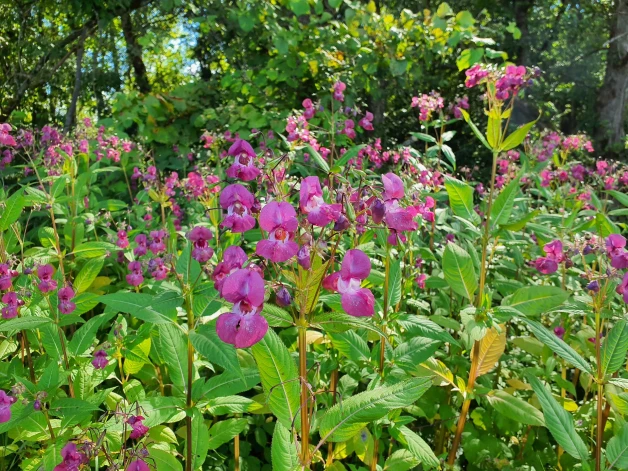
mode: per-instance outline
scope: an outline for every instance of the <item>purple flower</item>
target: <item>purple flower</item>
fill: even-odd
[[[156,231],[151,231],[150,233],[151,241],[148,248],[153,254],[158,254],[166,250],[166,245],[165,247],[164,239],[166,238],[167,234],[165,230],[160,230]]]
[[[285,307],[289,306],[292,302],[292,298],[289,292],[286,288],[282,286],[276,293],[276,298],[277,304],[283,307]]]
[[[224,188],[220,196],[220,206],[227,211],[227,216],[220,225],[224,227],[230,228],[233,233],[243,233],[255,227],[255,218],[251,216],[251,209],[255,202],[254,196],[243,186],[239,184],[232,184]]]
[[[57,287],[57,282],[51,278],[54,274],[54,268],[49,264],[41,266],[37,268],[37,275],[41,282],[38,285],[39,290],[43,293],[46,293],[55,290]]]
[[[540,257],[533,262],[534,265],[537,270],[538,271],[543,274],[551,274],[556,272],[558,268],[558,264],[555,260],[548,258],[544,257]]]
[[[222,297],[222,287],[226,278],[236,270],[241,268],[248,258],[246,254],[242,248],[238,246],[229,246],[223,253],[223,260],[217,265],[212,274],[212,278],[214,281],[214,287]]]
[[[563,339],[565,333],[565,329],[561,326],[558,326],[554,328],[554,333],[558,338]]]
[[[127,465],[126,471],[150,471],[150,469],[147,463],[140,459],[132,461],[128,466]]]
[[[134,286],[139,286],[144,280],[142,267],[141,263],[137,261],[129,262],[128,268],[131,273],[126,276],[126,280],[129,285]]]
[[[607,254],[612,257],[613,256],[621,255],[623,253],[626,246],[626,238],[619,234],[611,234],[606,238],[605,242]]]
[[[41,410],[42,404],[40,400],[38,399],[34,401],[33,406],[34,410],[39,411]]]
[[[2,302],[7,305],[2,308],[1,312],[4,319],[9,319],[17,317],[18,313],[18,307],[22,304],[15,292],[6,292],[2,297]]]
[[[8,422],[11,418],[11,405],[16,402],[17,398],[7,395],[4,390],[0,390],[0,423],[4,423]]]
[[[420,289],[425,289],[425,287],[427,276],[427,275],[423,273],[419,275],[418,275],[416,279],[415,280],[417,284]]]
[[[586,289],[590,291],[597,292],[595,293],[599,292],[600,288],[599,282],[596,280],[594,280],[587,284]]]
[[[268,232],[268,239],[261,240],[257,243],[256,250],[257,255],[261,256],[275,263],[284,262],[296,255],[299,249],[298,245],[294,241],[294,234],[298,226],[295,209],[288,203],[284,202],[272,202],[263,207],[259,217],[260,227]]]
[[[237,139],[228,151],[228,155],[236,157],[234,163],[227,169],[226,174],[229,178],[236,178],[245,181],[250,181],[256,179],[261,173],[260,169],[256,167],[255,163],[256,159],[256,154],[251,145],[246,141],[241,139]]]
[[[336,221],[340,215],[342,208],[342,204],[327,204],[324,200],[319,178],[316,176],[305,177],[301,182],[300,193],[300,208],[303,213],[307,214],[308,222],[319,227],[323,227],[333,221]]]
[[[334,85],[333,99],[337,101],[343,102],[344,100],[344,95],[343,93],[346,88],[346,84],[345,84],[341,81],[337,81]]]
[[[373,131],[374,129],[372,122],[374,118],[373,114],[367,111],[364,117],[358,122],[359,126],[360,126],[367,131]]]
[[[0,290],[7,290],[11,288],[12,284],[13,272],[9,268],[9,264],[0,264]]]
[[[625,303],[628,303],[628,272],[626,273],[625,273],[622,281],[620,285],[617,286],[616,291],[618,294],[622,295],[623,299]]]
[[[212,257],[214,252],[212,248],[208,245],[208,241],[212,239],[213,236],[210,230],[201,226],[196,226],[188,233],[187,238],[193,242],[193,246],[192,257],[200,263],[205,263]]]
[[[360,287],[361,281],[367,278],[371,269],[371,262],[367,255],[363,252],[357,249],[347,250],[341,266],[341,270],[326,277],[323,281],[323,287],[329,290],[336,291],[341,294],[341,302],[344,310],[349,314],[353,316],[372,316],[374,312],[374,305],[375,301],[372,292],[368,289]]]
[[[375,199],[371,207],[371,215],[374,223],[378,224],[382,222],[386,214],[386,207],[383,201],[379,199]]]
[[[268,329],[268,324],[265,318],[260,314],[265,296],[264,281],[257,271],[246,269],[239,269],[227,277],[222,288],[222,294],[225,300],[234,303],[232,311],[221,315],[218,319],[216,329],[218,336],[226,343],[232,344],[237,348],[246,348],[252,346],[263,338]]]
[[[59,289],[58,293],[58,297],[59,301],[58,306],[59,311],[64,314],[71,314],[76,308],[76,304],[72,300],[75,295],[74,291],[70,286]]]
[[[144,255],[146,255],[147,251],[147,236],[143,234],[140,234],[135,237],[135,242],[137,245],[133,250],[134,255],[137,257]]]
[[[123,249],[128,247],[129,245],[129,241],[127,237],[127,232],[123,230],[119,230],[117,234],[118,240],[117,238],[116,244],[118,247]]]
[[[559,240],[555,240],[551,242],[544,245],[543,250],[546,254],[548,259],[554,260],[559,263],[564,260],[563,249],[563,243]]]
[[[311,268],[311,258],[310,249],[308,245],[304,245],[298,250],[297,257],[297,261],[300,266],[307,270]]]
[[[149,430],[149,428],[143,424],[144,417],[140,416],[130,416],[126,422],[132,427],[132,431],[129,438],[136,440],[142,438]]]
[[[61,454],[63,461],[58,465],[54,468],[54,471],[78,471],[82,464],[87,464],[89,461],[85,454],[78,451],[76,444],[72,442],[68,442],[61,451]]]
[[[161,258],[159,257],[149,261],[149,268],[151,271],[151,275],[155,280],[160,281],[166,279],[168,274],[168,269]]]
[[[107,352],[102,349],[95,351],[93,359],[91,363],[95,369],[103,369],[107,367],[108,363]]]

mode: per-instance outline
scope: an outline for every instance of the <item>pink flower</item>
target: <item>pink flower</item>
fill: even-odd
[[[308,120],[314,117],[315,113],[315,109],[314,107],[311,99],[307,98],[308,99],[303,100],[302,105],[303,106],[305,110],[304,109],[303,117],[307,120]]]
[[[142,267],[141,263],[137,261],[129,262],[128,268],[131,273],[126,276],[126,280],[129,285],[134,286],[139,286],[144,280]]]
[[[78,471],[81,465],[86,464],[90,461],[85,454],[78,451],[76,444],[72,442],[68,442],[61,451],[61,454],[63,461],[58,465],[54,468],[54,471]]]
[[[200,263],[205,263],[212,257],[214,252],[212,248],[208,245],[208,241],[212,239],[213,236],[210,230],[201,226],[196,226],[188,233],[187,237],[193,244],[192,257]]]
[[[417,276],[416,280],[415,280],[419,288],[424,289],[425,289],[425,285],[427,277],[427,275],[423,273],[418,276]]]
[[[163,240],[166,238],[167,234],[165,230],[159,230],[157,231],[151,231],[150,236],[151,240],[148,248],[152,253],[156,255],[166,250],[166,246]]]
[[[20,300],[15,292],[6,292],[2,297],[2,302],[7,305],[2,308],[1,312],[4,319],[9,319],[17,317],[18,313],[18,307],[24,303]]]
[[[560,326],[558,326],[554,328],[554,333],[558,338],[563,339],[565,332],[565,331],[564,327]]]
[[[483,69],[482,65],[478,64],[465,71],[466,78],[465,85],[468,88],[472,88],[483,81],[489,74],[488,70]]]
[[[127,232],[123,230],[119,230],[117,234],[118,238],[116,242],[117,246],[123,249],[128,247],[129,245],[129,241],[127,237]]]
[[[107,354],[105,350],[100,349],[95,352],[94,355],[93,359],[91,363],[95,369],[105,369],[108,364]]]
[[[596,164],[596,173],[601,176],[605,175],[607,171],[609,166],[608,162],[601,160],[603,161],[597,161]]]
[[[337,81],[334,85],[333,99],[337,101],[343,102],[344,100],[344,95],[343,93],[346,88],[346,85],[341,81]]]
[[[243,181],[250,181],[255,179],[260,175],[261,171],[255,166],[256,154],[252,147],[248,142],[241,139],[237,139],[228,151],[228,155],[236,157],[234,163],[227,169],[226,173],[229,178],[237,178]]]
[[[302,212],[308,216],[308,222],[316,226],[323,227],[333,221],[336,221],[340,215],[342,208],[342,204],[328,204],[324,202],[322,190],[318,176],[310,176],[305,178],[301,181],[300,194],[300,208]]]
[[[75,295],[74,291],[70,286],[59,289],[58,294],[58,300],[59,298],[58,307],[59,311],[64,314],[71,314],[76,308],[76,304],[72,300]]]
[[[149,270],[151,270],[151,275],[155,280],[160,281],[166,279],[168,274],[168,269],[164,263],[163,259],[159,257],[149,261]]]
[[[150,429],[142,423],[145,419],[141,416],[131,416],[125,421],[132,427],[132,431],[129,438],[136,440],[142,438]]]
[[[11,405],[16,402],[17,398],[8,395],[2,390],[0,390],[0,423],[4,423],[8,422],[11,418]]]
[[[10,270],[8,264],[0,264],[0,290],[7,290],[11,288],[12,284],[12,279],[14,275],[12,270]]]
[[[382,180],[384,187],[384,194],[383,192],[384,201],[403,198],[405,194],[404,184],[400,177],[398,177],[395,173],[390,172],[382,176]]]
[[[39,290],[43,293],[54,291],[57,287],[57,281],[53,280],[52,277],[54,273],[54,269],[52,265],[49,264],[41,266],[37,269],[37,275],[41,282],[38,285]]]
[[[214,280],[214,287],[222,297],[222,287],[226,278],[236,270],[241,268],[248,258],[246,254],[242,248],[238,246],[229,246],[223,253],[223,259],[216,267],[212,275],[212,279]]]
[[[559,240],[555,240],[551,242],[544,245],[543,250],[546,254],[549,259],[557,261],[559,263],[564,260],[563,249],[563,243]]]
[[[418,224],[413,218],[418,214],[419,209],[415,208],[403,208],[399,205],[398,200],[404,197],[405,193],[403,181],[398,176],[393,173],[389,173],[382,176],[383,185],[385,190],[383,194],[386,210],[384,220],[388,228],[398,232],[407,231],[412,231],[418,229]]]
[[[150,471],[150,468],[146,462],[140,459],[131,462],[127,467],[125,471]]]
[[[623,299],[625,303],[628,303],[628,272],[626,273],[625,273],[622,281],[620,285],[617,286],[616,291],[618,294],[622,295]]]
[[[294,234],[298,226],[298,222],[296,218],[296,212],[290,204],[285,202],[271,202],[262,208],[259,218],[261,228],[269,233],[268,239],[261,240],[257,243],[256,250],[256,254],[274,262],[284,262],[296,255],[299,249],[298,245],[294,241]]]
[[[147,253],[147,236],[143,234],[140,234],[135,237],[135,242],[137,245],[133,250],[134,255],[137,257],[144,255]]]
[[[355,128],[355,124],[353,120],[349,119],[344,121],[344,128],[341,132],[341,133],[346,135],[347,137],[351,139],[355,139],[356,135],[357,135],[354,128]]]
[[[233,233],[243,233],[255,227],[255,218],[251,216],[251,209],[255,203],[255,198],[245,187],[239,184],[232,184],[224,188],[220,196],[220,206],[227,211],[227,216],[221,224],[221,226],[230,228]]]
[[[540,273],[545,274],[551,274],[557,271],[558,265],[556,261],[551,259],[542,257],[535,260],[534,263],[535,267]]]
[[[605,243],[607,254],[610,256],[614,256],[619,255],[623,253],[627,243],[626,238],[619,234],[610,234],[606,239]]]
[[[265,295],[263,279],[257,271],[246,269],[239,269],[227,277],[222,287],[222,294],[225,300],[234,303],[232,311],[221,315],[218,319],[216,326],[216,331],[219,337],[226,343],[232,344],[237,348],[248,348],[263,338],[268,329],[268,324],[265,318],[260,314],[264,300]]]
[[[341,265],[341,270],[326,277],[323,281],[323,285],[326,289],[339,292],[341,295],[341,302],[344,310],[349,314],[353,316],[372,316],[374,312],[374,307],[375,301],[372,292],[368,289],[360,287],[361,281],[367,278],[371,269],[371,262],[367,255],[363,252],[357,249],[352,249],[347,251]]]
[[[367,131],[373,131],[374,129],[372,122],[374,118],[373,114],[369,112],[366,112],[365,117],[364,117],[358,122],[359,126],[360,126]]]

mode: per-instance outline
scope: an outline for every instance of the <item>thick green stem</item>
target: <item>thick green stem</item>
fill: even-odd
[[[447,462],[448,466],[453,467],[466,421],[471,401],[471,397],[476,380],[478,363],[480,358],[480,341],[474,341],[471,367],[466,389],[467,396],[463,404],[457,426],[452,446],[449,453]],[[498,153],[494,150],[493,157],[489,196],[486,213],[485,226],[484,233],[482,239],[482,252],[480,270],[480,276],[478,292],[477,296],[475,300],[475,305],[478,309],[482,306],[487,272],[487,250],[490,233],[490,220],[494,194],[497,165],[497,159]]]

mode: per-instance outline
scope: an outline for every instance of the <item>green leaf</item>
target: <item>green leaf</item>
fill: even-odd
[[[628,426],[624,423],[621,427],[619,433],[609,440],[606,449],[606,457],[610,464],[608,469],[615,467],[622,469],[628,468]]]
[[[487,140],[490,146],[494,149],[498,148],[501,138],[501,117],[495,116],[495,112],[489,114],[488,120],[487,133]]]
[[[422,141],[436,144],[438,141],[432,136],[428,134],[420,132],[412,132],[410,134],[418,139],[422,140]]]
[[[529,403],[519,398],[513,396],[504,391],[499,390],[493,392],[486,396],[489,403],[499,413],[517,422],[528,425],[537,426],[545,426],[543,414],[539,410]]]
[[[259,403],[251,399],[245,397],[234,395],[236,396],[225,396],[209,400],[207,407],[209,413],[215,416],[233,414],[242,414],[263,407]]]
[[[155,339],[156,346],[167,367],[173,385],[182,391],[186,390],[188,353],[186,338],[179,328],[173,324],[160,324],[158,327],[159,336]]]
[[[233,439],[237,435],[241,433],[246,427],[247,423],[247,419],[243,418],[238,419],[234,418],[215,423],[209,430],[209,441],[208,445],[210,450],[213,450]]]
[[[492,151],[493,150],[482,133],[477,127],[471,120],[469,114],[466,110],[460,109],[461,112],[465,120],[469,125],[473,132],[476,136],[486,148]]]
[[[437,351],[442,342],[441,341],[420,337],[416,337],[397,346],[393,353],[394,363],[406,369],[415,370],[416,366],[426,361]]]
[[[401,315],[396,321],[405,331],[409,337],[423,337],[450,343],[454,345],[460,345],[449,333],[436,323],[426,317],[417,315]]]
[[[367,344],[365,340],[353,330],[342,333],[328,333],[328,334],[332,341],[333,345],[338,351],[349,359],[358,363],[370,361],[370,352]]]
[[[408,471],[412,469],[416,468],[419,463],[417,458],[410,451],[403,449],[398,449],[393,452],[386,460],[384,466],[384,471]]]
[[[558,287],[550,286],[527,286],[519,289],[509,297],[505,298],[501,304],[515,309],[524,315],[533,317],[547,312],[561,305],[568,299],[569,295],[566,291]]]
[[[464,249],[453,243],[448,243],[443,254],[443,271],[446,280],[454,292],[465,297],[471,301],[474,299],[475,292],[478,286],[478,282],[472,260],[468,253]]]
[[[204,397],[208,399],[231,395],[235,395],[249,390],[260,383],[259,371],[255,368],[243,368],[241,374],[235,372],[227,371],[219,375],[213,376],[205,383],[197,399]]]
[[[357,156],[362,149],[366,147],[366,144],[361,144],[353,146],[346,151],[341,157],[338,161],[334,162],[334,166],[342,167],[347,164],[347,162]]]
[[[615,190],[608,190],[607,193],[608,193],[615,197],[623,206],[628,207],[628,195],[619,191]]]
[[[310,9],[309,5],[308,0],[289,0],[289,5],[290,9],[294,12],[294,14],[298,16],[310,14]]]
[[[262,310],[262,315],[266,318],[268,322],[271,327],[288,327],[294,324],[293,319],[290,313],[284,309],[281,308],[270,303],[264,303]]]
[[[193,408],[192,411],[192,455],[193,457],[191,469],[197,469],[201,468],[206,458],[209,449],[211,440],[210,435],[211,431],[209,431],[202,414],[197,408]],[[190,445],[186,440],[186,447]]]
[[[48,365],[45,369],[37,385],[38,389],[42,391],[51,392],[56,389],[59,385],[59,376],[60,368],[57,362],[53,360]]]
[[[77,294],[86,291],[94,281],[100,272],[104,263],[104,259],[100,258],[94,258],[88,260],[76,277],[73,283],[73,286]]]
[[[72,253],[76,258],[100,258],[104,257],[109,253],[114,252],[119,249],[116,245],[108,242],[99,242],[93,241],[84,243],[77,245]]]
[[[575,458],[586,462],[589,458],[587,446],[580,436],[576,432],[572,416],[554,398],[544,385],[534,375],[529,375],[528,378],[542,406],[546,426],[559,445],[569,454]]]
[[[185,416],[185,398],[168,396],[168,397],[159,396],[148,398],[139,402],[139,406],[143,412],[146,419],[144,423],[148,428],[165,423],[171,423],[181,421]]]
[[[259,369],[260,376],[270,409],[277,418],[286,428],[291,429],[293,422],[298,422],[297,417],[300,405],[300,385],[296,365],[289,351],[274,331],[270,328],[264,338],[252,347],[252,352]]]
[[[398,60],[394,58],[390,60],[390,69],[393,76],[399,76],[403,75],[406,71],[408,66],[408,61],[404,59],[402,60]]]
[[[329,165],[325,159],[321,156],[319,152],[314,149],[309,145],[306,145],[304,148],[310,156],[317,164],[323,171],[325,173],[329,173],[330,169]]]
[[[277,422],[273,433],[271,449],[271,453],[272,467],[273,471],[294,471],[299,463],[299,459],[297,455],[296,446],[292,439],[292,435],[288,429],[281,424],[281,422]]]
[[[12,224],[18,220],[26,204],[26,200],[23,196],[23,190],[19,189],[5,201],[4,206],[0,212],[0,232],[6,231]]]
[[[105,323],[111,319],[116,314],[113,312],[108,312],[96,316],[89,320],[74,333],[71,340],[68,345],[68,350],[74,357],[82,354],[94,343],[98,329]]]
[[[555,353],[576,367],[590,374],[593,374],[591,367],[576,351],[553,333],[548,330],[540,323],[526,318],[521,318],[522,321],[527,324],[535,336]]]
[[[612,234],[616,234],[621,232],[618,226],[607,217],[604,213],[599,212],[595,214],[595,224],[599,235],[604,238]]]
[[[202,272],[202,270],[199,262],[191,257],[192,245],[189,240],[177,260],[176,267],[175,267],[177,274],[180,274],[183,278],[184,283],[189,284],[194,284],[199,278]]]
[[[604,341],[602,356],[603,375],[612,374],[619,370],[625,362],[628,349],[628,325],[626,321],[622,319],[617,322],[611,330],[608,336]]]
[[[431,380],[427,378],[415,378],[390,386],[386,386],[363,392],[346,399],[330,408],[322,417],[319,425],[320,433],[323,441],[342,442],[350,439],[357,434],[369,423],[382,418],[391,410],[410,406],[422,396],[431,387]]]
[[[328,313],[324,313],[314,316],[311,322],[312,325],[320,328],[328,333],[332,333],[345,332],[352,329],[366,329],[376,333],[381,336],[385,335],[371,320],[352,316],[341,312],[330,312]]]
[[[155,296],[143,293],[121,292],[105,295],[99,298],[102,303],[120,312],[128,313],[143,321],[155,324],[173,324],[173,319],[166,314],[182,304],[182,298],[176,293],[172,291],[166,292],[159,296]]]
[[[213,325],[203,325],[198,328],[197,332],[190,332],[190,339],[195,349],[202,355],[211,362],[216,364],[228,371],[235,373],[241,372],[240,366],[237,355],[236,349],[231,345],[226,344],[220,340]]]
[[[157,448],[153,446],[149,448],[149,454],[151,462],[155,464],[156,471],[182,471],[183,469],[182,463],[175,457],[173,453]]]
[[[480,217],[475,211],[473,201],[473,189],[467,184],[451,177],[445,177],[445,186],[449,199],[450,205],[454,214],[470,221],[478,223],[480,222]]]
[[[501,146],[501,151],[507,151],[512,149],[518,146],[522,143],[532,127],[536,124],[537,120],[528,123],[521,126],[505,138]]]
[[[51,319],[43,317],[30,316],[28,317],[21,317],[8,320],[0,324],[0,332],[8,332],[24,330],[31,330],[36,329],[40,327],[45,324],[49,324],[52,322]]]
[[[417,434],[404,425],[398,428],[403,438],[403,443],[407,448],[410,453],[422,463],[425,469],[438,468],[440,463],[430,446]]]
[[[388,297],[389,307],[393,308],[400,302],[402,295],[402,283],[403,273],[401,267],[401,261],[398,259],[391,261],[390,266],[390,270],[388,284],[387,288],[388,292]]]
[[[527,223],[531,221],[539,214],[540,210],[535,210],[528,213],[524,216],[508,224],[501,224],[501,228],[511,231],[515,232],[519,231],[525,227]]]
[[[503,225],[507,223],[512,213],[515,198],[519,190],[519,178],[515,178],[503,189],[497,197],[491,209],[490,221],[491,225]]]

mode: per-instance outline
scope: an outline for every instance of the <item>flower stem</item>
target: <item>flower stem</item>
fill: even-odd
[[[193,441],[192,432],[192,415],[189,409],[193,406],[192,399],[193,363],[194,359],[194,348],[192,344],[190,334],[194,327],[194,316],[191,299],[190,300],[191,295],[187,295],[186,297],[187,320],[188,328],[188,349],[186,401],[186,405],[188,412],[186,419],[187,444],[186,465],[186,471],[193,471],[193,466],[192,445]]]
[[[307,346],[306,335],[307,321],[305,315],[305,306],[300,311],[298,337],[299,359],[299,372],[301,387],[301,392],[300,396],[301,400],[300,408],[301,420],[301,460],[304,465],[309,462],[309,430],[308,401],[307,374]]]
[[[480,340],[475,340],[473,347],[473,351],[469,376],[466,388],[466,397],[463,403],[454,438],[448,457],[447,463],[449,467],[453,467],[466,421],[471,401],[471,397],[476,380],[478,363],[480,358]],[[487,271],[487,250],[490,233],[490,219],[494,193],[498,151],[493,151],[493,157],[489,196],[485,221],[485,227],[482,239],[482,252],[480,270],[480,276],[478,292],[475,302],[475,306],[479,309],[482,305]]]
[[[601,455],[604,430],[604,416],[603,412],[604,406],[604,391],[603,375],[601,357],[601,342],[600,335],[602,323],[600,313],[600,307],[598,303],[595,303],[595,319],[596,331],[595,345],[596,353],[597,375],[597,430],[595,453],[595,461],[596,471],[601,471],[602,460]]]

